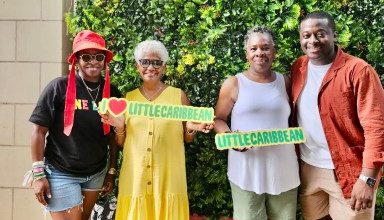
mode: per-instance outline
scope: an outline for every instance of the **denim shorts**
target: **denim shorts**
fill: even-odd
[[[48,205],[46,206],[46,210],[52,212],[57,212],[61,211],[68,210],[83,203],[83,198],[82,191],[98,191],[102,188],[105,176],[107,171],[107,166],[101,171],[93,175],[87,176],[76,176],[68,173],[62,172],[56,169],[46,161],[46,172],[47,178],[49,182],[52,197],[47,200]]]

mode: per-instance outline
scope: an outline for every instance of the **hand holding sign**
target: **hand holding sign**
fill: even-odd
[[[198,131],[206,133],[208,133],[213,129],[214,125],[214,123],[199,123],[188,121],[186,123],[186,128],[189,130]]]
[[[107,112],[104,114],[103,115],[100,111],[99,113],[101,117],[101,120],[102,122],[110,125],[113,126],[119,130],[121,130],[121,128],[124,128],[125,124],[125,120],[124,115],[116,116],[112,115]]]

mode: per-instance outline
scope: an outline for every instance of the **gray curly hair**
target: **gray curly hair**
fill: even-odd
[[[134,53],[134,57],[136,62],[139,62],[139,60],[144,58],[147,54],[152,53],[158,55],[163,62],[166,63],[169,57],[168,51],[167,50],[163,43],[157,40],[147,40],[140,42],[135,48]]]
[[[276,50],[277,48],[277,40],[275,34],[272,30],[265,26],[256,26],[248,30],[244,40],[244,48],[246,51],[246,47],[249,39],[251,35],[253,35],[255,33],[266,33],[270,35],[272,39],[273,43],[273,47],[274,46]]]

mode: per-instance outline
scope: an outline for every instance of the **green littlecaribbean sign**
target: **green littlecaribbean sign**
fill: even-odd
[[[259,147],[275,145],[303,143],[306,141],[302,127],[293,127],[295,128],[280,129],[260,130],[249,132],[230,133],[226,133],[216,134],[215,138],[215,142],[217,149],[222,150],[236,148],[244,148]]]
[[[181,105],[170,105],[154,104],[135,102],[128,102],[128,107],[127,114],[130,116],[136,116],[153,117],[172,120],[188,121],[199,122],[213,122],[214,116],[214,112],[212,108],[208,108],[196,107]]]
[[[99,104],[99,113],[105,114],[107,111],[111,114],[117,117],[123,114],[130,116],[137,117],[143,117],[158,118],[170,120],[188,121],[197,122],[204,122],[209,123],[213,122],[214,116],[214,112],[213,108],[197,107],[182,105],[172,105],[149,103],[144,102],[128,101],[123,98],[117,98],[113,97],[108,99],[106,98],[102,99]]]

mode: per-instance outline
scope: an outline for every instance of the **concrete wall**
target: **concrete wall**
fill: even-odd
[[[72,9],[72,0],[0,0],[0,7],[0,205],[0,220],[44,220],[43,209],[35,200],[32,190],[21,186],[24,173],[31,167],[30,144],[31,124],[28,119],[40,93],[50,80],[68,72],[68,66],[65,62],[70,46],[63,17],[66,12]],[[49,213],[46,219],[50,219]]]

